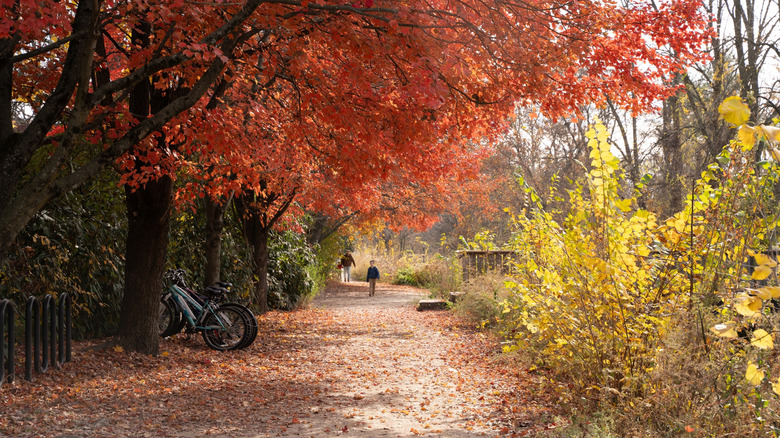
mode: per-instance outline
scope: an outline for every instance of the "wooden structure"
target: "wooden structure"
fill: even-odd
[[[438,299],[423,299],[425,300],[420,300],[417,306],[417,311],[434,310],[447,310],[447,301],[442,300]]]
[[[462,278],[464,283],[477,276],[489,272],[498,272],[502,274],[508,274],[511,268],[510,263],[516,255],[515,251],[509,250],[462,250],[458,252],[458,257],[461,258],[462,272]]]

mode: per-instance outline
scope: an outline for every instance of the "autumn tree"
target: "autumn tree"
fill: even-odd
[[[658,135],[662,158],[659,170],[664,176],[663,197],[668,200],[664,214],[669,216],[681,208],[684,188],[712,163],[728,144],[733,134],[718,112],[718,106],[729,96],[738,94],[747,102],[756,123],[767,123],[780,114],[776,98],[778,82],[774,79],[772,64],[779,60],[777,28],[778,22],[778,5],[773,2],[746,0],[711,0],[703,3],[703,7],[713,16],[706,58],[678,76],[676,82],[683,86],[674,97],[663,102],[663,117]],[[760,160],[763,150],[756,148],[756,160]]]
[[[5,189],[0,197],[0,249],[8,251],[19,231],[47,201],[82,184],[108,165],[117,165],[129,190],[146,190],[158,181],[176,177],[184,157],[195,163],[212,163],[220,155],[224,166],[217,174],[231,175],[229,186],[259,202],[257,214],[273,217],[293,202],[286,194],[316,193],[334,181],[343,191],[353,194],[373,180],[396,180],[403,191],[415,189],[400,183],[416,179],[417,188],[436,179],[435,174],[458,160],[460,148],[470,140],[499,133],[513,104],[536,104],[542,113],[553,116],[574,112],[585,102],[602,103],[607,97],[620,106],[641,110],[670,92],[662,79],[698,58],[704,21],[694,1],[677,1],[656,5],[639,3],[626,8],[588,2],[445,2],[397,1],[317,2],[288,0],[202,3],[81,0],[64,4],[53,0],[40,3],[21,1],[3,4],[0,28],[0,181]],[[149,86],[149,95],[160,93],[159,107],[144,111],[130,107],[138,88]],[[122,334],[127,347],[154,353],[156,344],[148,333]],[[24,130],[13,127],[10,108],[21,100],[34,115]],[[161,280],[150,277],[140,290],[143,306],[151,306]],[[136,29],[148,30],[148,44],[135,44],[131,36]],[[232,133],[248,133],[225,138],[216,137],[217,125]],[[208,98],[216,96],[226,103],[207,110]],[[165,262],[159,258],[145,263],[160,266]],[[675,51],[672,58],[662,48]],[[168,197],[164,190],[154,196]]]

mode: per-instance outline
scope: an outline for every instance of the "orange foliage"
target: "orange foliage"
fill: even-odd
[[[94,29],[70,29],[72,19],[86,2],[5,2],[1,10],[0,40],[9,42],[17,54],[14,99],[27,102],[45,132],[60,124],[67,125],[65,136],[78,131],[105,148],[85,155],[92,171],[127,152],[146,165],[137,166],[126,157],[119,160],[125,183],[135,187],[161,174],[186,175],[209,182],[206,187],[188,186],[181,199],[205,193],[216,197],[244,186],[259,192],[289,193],[294,187],[302,207],[350,210],[423,224],[452,201],[457,182],[475,176],[482,144],[503,130],[514,105],[533,104],[548,116],[576,115],[578,106],[610,99],[634,110],[647,110],[653,101],[670,93],[662,79],[701,58],[701,47],[707,40],[705,19],[694,0],[638,3],[627,9],[608,2],[540,0],[521,2],[464,0],[288,1],[205,2],[165,1],[104,1]],[[93,75],[87,104],[71,101],[74,113],[86,108],[88,118],[70,117],[68,107],[48,114],[43,108],[62,77],[73,75]],[[140,80],[150,80],[157,93],[175,93],[168,106],[151,111],[150,120],[139,120],[128,111],[127,93]],[[94,35],[100,35],[105,50],[98,50],[92,65],[68,63],[61,41]],[[139,48],[130,43],[130,35],[146,24],[151,30],[149,47]],[[170,148],[161,150],[148,136],[161,129]],[[52,44],[34,56],[22,56],[46,44]],[[412,197],[423,206],[407,208]]]

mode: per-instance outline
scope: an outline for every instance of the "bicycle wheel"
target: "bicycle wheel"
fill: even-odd
[[[228,302],[220,305],[219,308],[232,308],[242,313],[246,316],[248,333],[244,338],[240,345],[234,349],[242,349],[247,347],[253,343],[257,336],[258,332],[258,323],[257,319],[251,310],[242,304]]]
[[[160,315],[158,325],[159,337],[168,337],[180,332],[186,322],[179,311],[174,301],[170,297],[161,299],[160,306]]]
[[[202,330],[202,335],[206,343],[210,348],[221,351],[238,349],[250,334],[249,326],[249,322],[246,315],[242,312],[232,307],[223,308],[220,306],[214,311],[209,313],[204,320],[204,328]]]

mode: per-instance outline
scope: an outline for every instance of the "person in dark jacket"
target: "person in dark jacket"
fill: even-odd
[[[369,284],[369,296],[374,296],[376,287],[376,281],[380,278],[380,274],[378,269],[375,265],[374,260],[370,260],[370,266],[367,272],[367,280],[366,280]]]

